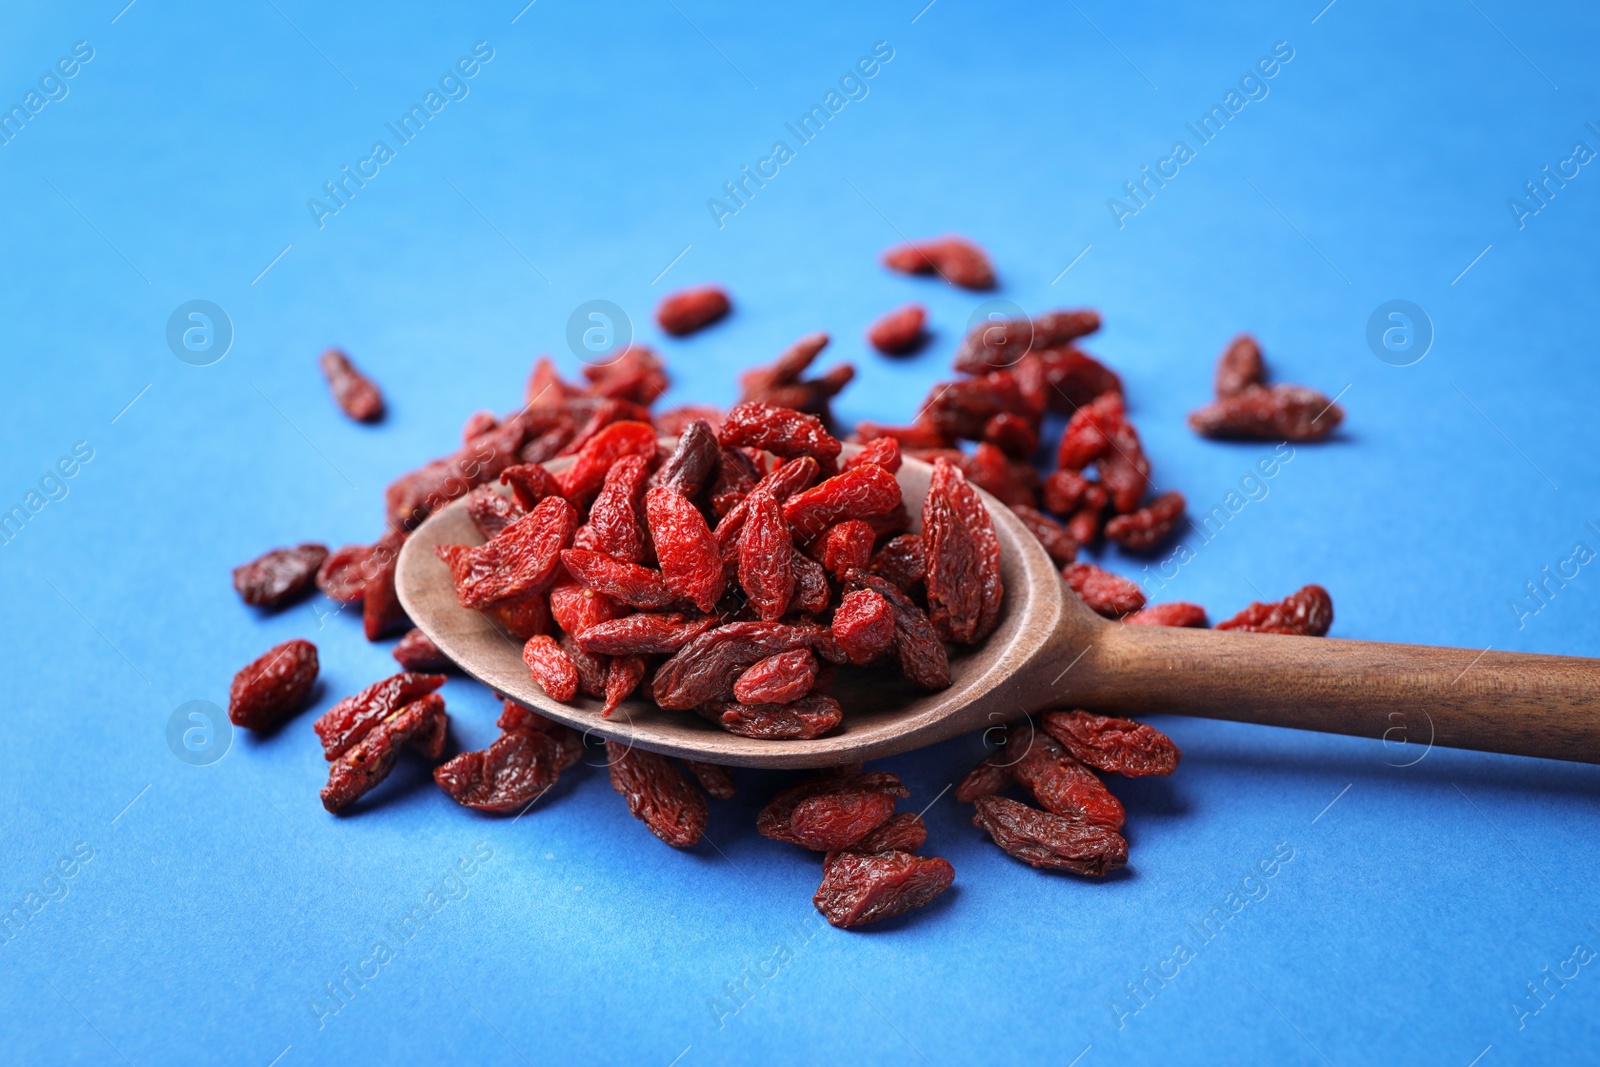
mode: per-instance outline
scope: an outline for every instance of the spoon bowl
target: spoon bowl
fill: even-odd
[[[731,734],[689,712],[663,710],[644,698],[632,697],[603,719],[600,701],[581,696],[571,703],[555,702],[534,682],[521,657],[522,645],[480,612],[459,606],[448,569],[434,552],[435,545],[483,543],[460,498],[434,513],[411,534],[399,554],[396,575],[398,597],[412,620],[461,670],[505,696],[579,731],[663,754],[724,765],[781,768],[826,767],[882,757],[1062,706],[1116,714],[1178,713],[1373,737],[1426,750],[1437,745],[1600,763],[1600,660],[1224,631],[1126,625],[1098,617],[1064,585],[1057,568],[1011,510],[980,490],[1000,541],[1004,598],[1000,623],[983,644],[951,653],[949,688],[931,693],[918,691],[889,668],[840,668],[832,692],[846,712],[839,729],[813,740],[764,741]],[[908,512],[917,517],[934,470],[929,465],[907,457],[897,475]],[[571,464],[567,458],[546,464],[554,472]]]

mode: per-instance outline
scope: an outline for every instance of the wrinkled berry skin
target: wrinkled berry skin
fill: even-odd
[[[606,745],[612,787],[625,798],[630,814],[645,823],[652,833],[673,847],[687,848],[697,843],[704,831],[709,816],[705,796],[663,756],[607,740]]]
[[[407,671],[426,672],[436,672],[452,669],[454,664],[421,630],[415,628],[405,634],[392,651],[393,658]]]
[[[1192,429],[1206,438],[1308,442],[1321,440],[1333,433],[1344,419],[1343,409],[1321,392],[1304,386],[1280,384],[1270,386],[1252,385],[1231,396],[1221,398],[1191,413],[1187,421]]]
[[[341,700],[316,720],[314,728],[324,746],[325,758],[331,761],[337,759],[357,743],[378,724],[404,706],[429,694],[441,687],[447,680],[444,675],[404,672],[387,678]]]
[[[1191,603],[1178,601],[1150,606],[1122,617],[1120,621],[1125,624],[1199,628],[1208,628],[1208,622],[1205,610],[1202,606]]]
[[[379,723],[357,744],[338,758],[329,768],[329,779],[321,794],[324,807],[331,813],[338,814],[385,779],[393,768],[402,749],[409,746],[430,760],[438,760],[447,741],[448,719],[443,698],[438,693],[431,693],[403,707]]]
[[[893,918],[929,903],[949,888],[954,879],[954,868],[943,858],[922,858],[900,851],[869,854],[853,852],[832,852],[824,862],[824,880],[813,898],[814,905],[830,924],[842,928],[852,928]]]
[[[1145,596],[1137,584],[1088,562],[1076,562],[1065,568],[1062,573],[1067,584],[1091,609],[1108,618],[1117,618],[1139,610],[1145,604]]]
[[[291,548],[274,549],[252,561],[235,568],[232,573],[234,587],[245,603],[271,609],[279,608],[309,593],[315,584],[319,570],[329,556],[328,548],[320,544],[308,543]]]
[[[1169,538],[1183,517],[1186,500],[1180,492],[1170,491],[1158,497],[1148,505],[1130,513],[1116,516],[1107,522],[1104,528],[1105,537],[1132,552],[1148,552],[1158,547]]]
[[[1124,719],[1095,715],[1082,711],[1047,711],[1040,717],[1041,725],[1079,761],[1099,771],[1132,777],[1173,774],[1181,758],[1181,752],[1165,734],[1148,725]]]
[[[1035,867],[1101,877],[1125,866],[1128,854],[1127,841],[1113,830],[1038,810],[1005,797],[981,796],[976,799],[977,810],[973,817],[973,825],[986,831],[1005,852]]]
[[[311,642],[294,638],[277,646],[236,673],[230,688],[229,718],[234,725],[260,731],[277,727],[306,706],[318,674],[319,666],[317,649]]]
[[[1327,590],[1317,584],[1309,584],[1277,603],[1255,602],[1235,616],[1216,625],[1217,630],[1236,630],[1250,632],[1317,637],[1325,636],[1331,627],[1333,619],[1333,606]]]

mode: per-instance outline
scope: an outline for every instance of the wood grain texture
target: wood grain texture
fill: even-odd
[[[1099,618],[1070,593],[1041,547],[1006,507],[982,493],[1000,538],[1006,594],[1000,626],[982,647],[952,654],[950,689],[928,695],[889,681],[886,672],[842,669],[833,690],[847,713],[837,732],[816,740],[767,742],[731,735],[690,713],[665,711],[640,698],[625,702],[611,720],[600,718],[600,702],[581,697],[571,705],[554,702],[534,683],[521,659],[521,645],[476,611],[461,608],[434,545],[482,543],[460,499],[429,518],[408,540],[399,557],[396,588],[411,619],[465,672],[522,704],[586,733],[662,753],[725,765],[795,768],[830,766],[891,755],[1058,706],[1134,716],[1162,712],[1576,761],[1600,762],[1600,660],[1122,624]],[[897,475],[910,513],[917,516],[933,469],[908,458]],[[571,460],[548,464],[557,471]]]

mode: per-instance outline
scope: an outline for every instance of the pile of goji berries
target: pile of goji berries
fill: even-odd
[[[854,376],[848,363],[807,378],[828,335],[805,336],[775,361],[741,375],[742,401],[728,412],[699,405],[652,413],[669,380],[655,353],[636,345],[569,384],[545,357],[536,362],[521,409],[503,419],[478,411],[465,422],[460,449],[398,478],[385,493],[389,530],[372,545],[276,549],[234,571],[234,585],[245,602],[273,610],[316,589],[343,605],[359,605],[370,641],[409,627],[394,588],[395,559],[410,530],[446,503],[461,498],[484,543],[438,547],[463,607],[481,611],[521,643],[530,674],[554,700],[597,699],[605,717],[635,694],[751,739],[816,739],[849,714],[827,690],[839,665],[882,665],[929,691],[949,685],[948,646],[981,643],[998,624],[1003,598],[999,540],[975,484],[1008,505],[1047,550],[1070,588],[1101,614],[1133,624],[1206,626],[1204,609],[1183,602],[1146,607],[1139,586],[1075,556],[1101,537],[1135,553],[1158,548],[1183,522],[1183,496],[1149,493],[1150,465],[1127,414],[1118,376],[1075,344],[1101,326],[1098,312],[1081,309],[982,325],[962,341],[954,365],[964,377],[935,387],[909,426],[858,425],[851,456],[833,431],[829,402]],[[420,630],[408,629],[393,650],[403,671],[339,701],[314,723],[331,767],[323,805],[338,813],[378,785],[408,750],[427,760],[441,789],[461,805],[496,815],[524,811],[583,757],[578,733],[507,700],[492,745],[445,760],[449,723],[440,689],[453,665]],[[1011,727],[1002,746],[961,782],[955,794],[1002,850],[1036,867],[1102,876],[1127,863],[1122,808],[1098,775],[1171,774],[1179,750],[1153,727],[1073,710]],[[954,879],[948,861],[916,855],[928,836],[921,815],[894,812],[908,792],[896,775],[852,765],[809,776],[780,792],[759,814],[761,834],[826,854],[815,905],[835,926],[884,920],[934,900]],[[673,847],[696,845],[707,825],[708,801],[736,794],[730,770],[606,742],[611,782],[634,816]],[[1330,432],[1343,413],[1311,389],[1265,385],[1259,347],[1243,336],[1224,353],[1215,403],[1190,418],[1201,433],[1310,439]],[[319,667],[316,647],[295,639],[272,649],[235,676],[229,704],[235,724],[274,731],[307,705]],[[883,259],[892,270],[933,274],[968,289],[992,288],[995,274],[983,250],[957,237],[893,248]],[[1217,628],[1321,635],[1331,623],[1332,604],[1322,587],[1308,586],[1277,604],[1255,604]],[[702,286],[668,296],[656,313],[663,331],[684,337],[727,315],[733,306],[724,290]],[[339,350],[321,358],[336,402],[354,420],[382,418],[382,394]],[[907,352],[925,339],[926,311],[912,304],[883,317],[867,334],[881,352]],[[903,453],[934,465],[930,489],[914,523],[895,478]],[[1033,467],[1048,415],[1067,420],[1048,475]],[[1014,784],[1039,808],[999,795]],[[571,456],[558,474],[542,464]]]

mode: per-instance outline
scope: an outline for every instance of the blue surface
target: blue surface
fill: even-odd
[[[1334,592],[1338,636],[1577,654],[1596,650],[1600,581],[1587,567],[1521,620],[1508,602],[1581,541],[1600,548],[1593,313],[1598,173],[1586,165],[1520,226],[1507,201],[1582,142],[1599,149],[1594,10],[1476,0],[1396,7],[1346,0],[1205,10],[1085,1],[1046,13],[952,1],[777,11],[683,0],[602,12],[558,0],[337,11],[295,0],[208,7],[112,2],[8,6],[0,48],[0,103],[18,102],[80,40],[94,52],[0,151],[6,218],[0,313],[8,412],[0,424],[0,505],[18,504],[78,441],[93,453],[0,551],[4,603],[0,888],[12,925],[0,951],[0,1059],[21,1063],[672,1063],[1547,1062],[1592,1057],[1600,1013],[1598,949],[1596,769],[1176,718],[1160,720],[1186,753],[1172,780],[1114,784],[1130,810],[1131,868],[1104,885],[1032,872],[985,842],[944,790],[982,751],[975,737],[894,759],[958,876],[955,890],[915,918],[857,934],[828,929],[811,910],[818,860],[755,835],[754,813],[779,779],[750,773],[696,850],[669,851],[631,819],[597,770],[573,774],[516,824],[462,811],[406,765],[358,817],[334,820],[316,803],[325,768],[307,715],[272,739],[235,736],[219,763],[189,767],[168,750],[167,720],[187,700],[222,702],[236,667],[290,635],[314,638],[326,665],[318,708],[393,668],[387,651],[321,600],[259,618],[231,593],[227,568],[277,543],[371,540],[389,478],[450,448],[471,410],[512,408],[536,353],[576,370],[564,323],[583,300],[616,300],[671,363],[672,401],[731,401],[734,371],[821,327],[861,373],[838,407],[843,418],[905,419],[937,378],[979,297],[879,270],[874,257],[902,234],[969,233],[993,252],[1007,298],[1028,309],[1097,305],[1108,323],[1090,347],[1122,373],[1159,482],[1209,511],[1269,449],[1196,440],[1182,416],[1208,396],[1213,357],[1235,330],[1256,331],[1277,377],[1341,393],[1349,421],[1334,443],[1305,448],[1176,576],[1158,598],[1202,601],[1215,618],[1315,579]],[[322,229],[305,204],[481,40],[494,56]],[[720,230],[706,204],[882,40],[894,58]],[[661,291],[705,279],[729,283],[738,306],[730,320],[687,342],[660,339],[648,316]],[[385,386],[392,412],[379,428],[350,425],[330,405],[313,357],[340,343]],[[166,347],[168,315],[192,298],[224,307],[236,337],[220,363],[192,367]],[[1422,362],[1396,368],[1367,347],[1368,315],[1397,297],[1424,307],[1436,337]],[[896,363],[865,352],[860,331],[880,312],[914,298],[930,307],[935,343]],[[1279,42],[1294,52],[1209,145],[1186,131]],[[1194,156],[1119,230],[1106,203],[1181,137]],[[458,680],[445,688],[462,747],[494,737],[490,695]]]

